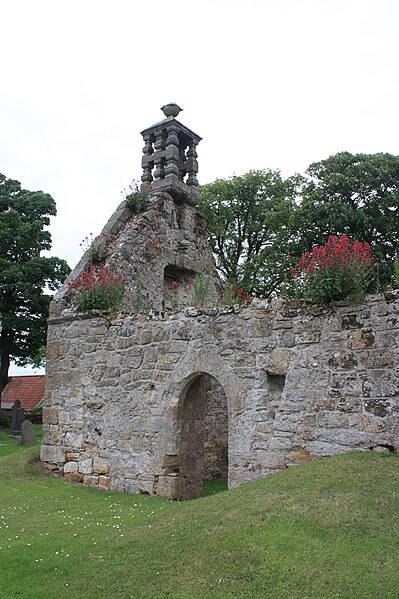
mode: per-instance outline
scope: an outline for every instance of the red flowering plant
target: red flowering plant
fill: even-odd
[[[319,247],[315,246],[311,252],[306,252],[300,260],[297,267],[292,268],[291,273],[292,278],[288,290],[290,296],[303,299],[308,299],[321,303],[328,303],[336,300],[361,298],[369,290],[374,277],[370,244],[357,241],[351,242],[345,234],[340,237],[330,235],[326,244]]]
[[[240,287],[235,283],[228,282],[225,288],[222,299],[222,306],[230,306],[235,304],[244,305],[248,305],[252,300],[252,296],[248,293],[241,287]]]
[[[79,312],[83,312],[95,309],[111,311],[116,309],[122,297],[123,289],[123,279],[121,275],[115,275],[110,271],[106,269],[104,264],[98,267],[92,265],[88,271],[85,271],[74,280],[68,283],[68,293],[73,303]]]

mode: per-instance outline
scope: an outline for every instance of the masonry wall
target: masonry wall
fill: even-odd
[[[228,470],[230,487],[308,460],[355,450],[399,450],[399,293],[370,297],[360,305],[341,304],[333,308],[293,302],[255,300],[249,308],[209,309],[202,313],[192,307],[176,313],[130,316],[75,315],[52,318],[49,323],[42,459],[50,469],[60,469],[67,478],[103,488],[179,497],[181,492],[180,467],[181,413],[187,389],[200,373],[210,375],[223,387],[228,409]]]

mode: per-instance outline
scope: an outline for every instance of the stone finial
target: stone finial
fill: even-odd
[[[176,103],[170,103],[165,105],[161,108],[161,109],[166,117],[177,117],[178,115],[183,109],[179,107]]]
[[[198,168],[196,145],[202,140],[199,136],[175,119],[182,109],[175,103],[163,105],[162,109],[166,118],[141,132],[145,143],[143,150],[142,164],[143,172],[141,179],[143,183],[152,183],[152,189],[170,193],[176,201],[185,202],[194,206],[197,202],[198,192],[196,188],[198,184],[197,176]]]

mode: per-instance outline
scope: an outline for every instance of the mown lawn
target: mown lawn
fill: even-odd
[[[399,599],[399,456],[366,452],[349,454],[306,464],[231,491],[214,492],[219,488],[210,485],[207,497],[188,502],[172,502],[154,497],[105,492],[70,484],[60,479],[42,474],[28,462],[38,455],[38,447],[33,447],[0,457],[0,598],[52,599],[56,597],[116,599],[121,598],[182,598],[365,599]]]
[[[19,444],[19,440],[13,437],[9,434],[8,429],[0,427],[0,458],[13,453],[20,450],[25,448]],[[42,429],[41,425],[34,425],[36,438],[36,445],[40,446],[43,437],[42,433]]]

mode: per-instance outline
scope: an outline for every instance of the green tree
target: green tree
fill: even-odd
[[[57,289],[70,270],[66,262],[56,257],[43,257],[40,252],[51,249],[51,235],[45,228],[49,223],[49,217],[56,214],[55,202],[50,195],[39,191],[33,192],[21,189],[21,184],[0,174],[0,395],[8,380],[8,373],[11,360],[23,366],[29,363],[39,365],[46,339],[46,323],[51,295],[45,292]]]
[[[279,171],[263,170],[252,170],[246,174],[218,180],[214,182],[200,187],[200,209],[205,217],[209,234],[209,238],[216,260],[216,265],[221,276],[226,281],[234,281],[248,292],[266,297],[278,289],[282,282],[284,274],[290,263],[289,255],[286,251],[286,246],[290,237],[289,221],[290,213],[295,207],[296,189],[300,180],[297,176],[284,180]]]
[[[325,160],[310,165],[307,171],[308,178],[303,186],[300,207],[293,213],[292,225],[296,238],[296,243],[290,251],[297,257],[314,246],[324,244],[330,235],[339,235],[346,234],[350,239],[368,243],[372,246],[373,259],[379,266],[379,276],[382,284],[387,284],[392,277],[394,257],[398,249],[399,231],[399,156],[381,153],[371,155],[343,152],[332,156]]]

